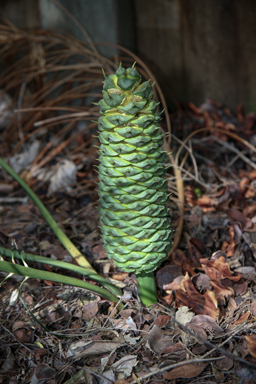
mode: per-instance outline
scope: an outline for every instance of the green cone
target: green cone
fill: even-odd
[[[143,272],[152,272],[162,263],[171,247],[171,238],[172,234],[168,212],[166,205],[168,200],[167,189],[167,181],[164,177],[165,171],[163,164],[166,154],[162,149],[163,135],[159,129],[159,122],[160,116],[156,111],[156,102],[152,99],[153,93],[151,85],[148,81],[141,84],[141,77],[135,68],[124,69],[121,65],[115,74],[108,76],[105,80],[103,88],[103,98],[99,103],[101,115],[98,122],[100,146],[99,153],[99,188],[100,216],[104,247],[109,257],[124,271],[139,274]]]

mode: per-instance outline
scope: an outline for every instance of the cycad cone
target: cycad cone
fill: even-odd
[[[166,257],[171,245],[171,232],[170,221],[166,204],[168,200],[167,187],[167,181],[164,177],[165,171],[163,164],[166,154],[162,149],[163,135],[159,129],[159,122],[160,116],[156,111],[156,102],[152,99],[153,93],[151,85],[148,81],[141,84],[141,77],[135,68],[124,69],[121,65],[116,73],[107,77],[104,82],[103,91],[103,98],[99,103],[101,115],[98,122],[100,146],[99,153],[99,176],[100,216],[104,247],[109,257],[124,271],[139,274],[153,272]]]

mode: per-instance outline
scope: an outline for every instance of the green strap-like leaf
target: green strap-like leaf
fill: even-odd
[[[47,257],[41,256],[36,255],[22,252],[21,255],[18,251],[14,251],[1,247],[0,248],[0,256],[11,257],[13,256],[15,258],[22,259],[43,264],[50,265],[68,270],[78,273],[89,278],[94,281],[95,281],[109,289],[113,294],[118,296],[122,296],[122,292],[115,286],[103,277],[97,274],[91,272],[91,271],[79,266],[73,264],[58,260],[51,259]]]
[[[61,275],[51,272],[39,270],[32,268],[19,265],[4,261],[0,261],[0,270],[5,272],[37,279],[47,280],[64,284],[82,288],[96,293],[115,303],[119,303],[119,308],[123,307],[122,306],[118,297],[114,295],[104,288],[88,283],[78,279]]]

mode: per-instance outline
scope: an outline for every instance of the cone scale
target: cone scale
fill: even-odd
[[[148,81],[141,83],[141,77],[134,67],[125,69],[120,65],[116,73],[105,78],[103,89],[103,98],[99,103],[101,115],[98,121],[100,147],[99,152],[99,190],[100,216],[103,244],[109,258],[113,260],[115,264],[125,272],[132,272],[136,274],[138,282],[140,297],[143,304],[148,305],[157,301],[153,272],[165,258],[171,246],[171,238],[172,234],[168,212],[166,205],[168,201],[167,184],[163,162],[167,154],[162,150],[163,136],[159,128],[160,115],[156,110],[157,104],[152,98],[153,94],[152,87]]]

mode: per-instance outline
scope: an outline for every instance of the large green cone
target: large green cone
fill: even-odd
[[[104,247],[108,255],[123,271],[136,273],[151,272],[164,260],[171,246],[171,230],[168,212],[166,205],[168,200],[167,189],[167,181],[164,177],[165,171],[163,164],[166,154],[162,151],[163,135],[159,129],[159,123],[160,116],[156,111],[156,102],[152,99],[153,93],[152,88],[149,82],[140,83],[141,77],[135,68],[124,69],[121,65],[115,74],[108,76],[105,80],[103,88],[103,98],[99,103],[101,115],[98,122],[100,146],[99,153],[99,177],[100,215]]]

